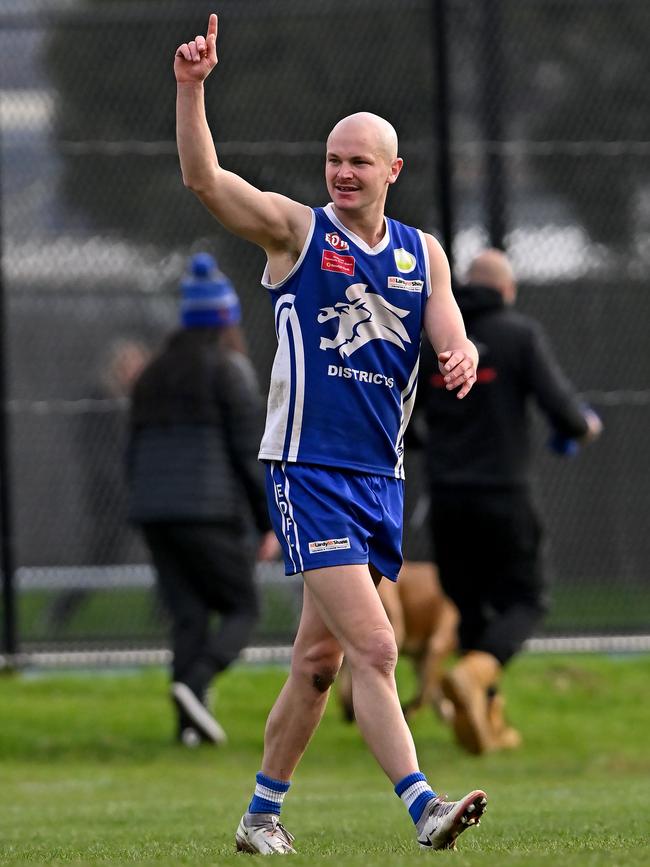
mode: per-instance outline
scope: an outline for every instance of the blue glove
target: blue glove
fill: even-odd
[[[574,457],[579,453],[581,446],[580,442],[575,439],[567,437],[557,432],[555,432],[550,438],[547,443],[547,448],[557,454],[564,457]],[[593,416],[599,422],[601,421],[594,410],[588,404],[583,404],[581,408],[586,417]]]
[[[547,443],[549,450],[563,457],[574,457],[580,450],[580,444],[576,439],[570,438],[556,432],[550,438]]]

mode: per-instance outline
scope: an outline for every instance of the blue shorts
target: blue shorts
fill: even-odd
[[[395,582],[402,564],[403,481],[395,478],[303,464],[270,462],[266,466],[267,492],[271,521],[283,550],[287,575],[324,567],[353,564],[371,564],[384,576]]]

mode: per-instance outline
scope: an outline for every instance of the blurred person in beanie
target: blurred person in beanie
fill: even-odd
[[[245,502],[261,537],[256,557],[269,560],[280,553],[267,512],[263,472],[256,458],[262,423],[262,402],[254,369],[247,355],[240,325],[241,309],[236,291],[209,254],[199,252],[191,259],[189,271],[181,284],[180,327],[175,330],[135,383],[132,394],[128,462],[130,490],[129,516],[141,529],[155,567],[159,588],[171,619],[172,671],[171,693],[177,712],[179,741],[191,746],[202,741],[222,744],[227,737],[207,706],[207,690],[215,676],[226,669],[247,645],[258,617],[258,601],[254,580],[254,554]],[[219,613],[219,627],[211,629],[212,614]]]
[[[417,407],[425,410],[428,430],[426,452],[431,500],[431,529],[441,585],[459,610],[460,659],[443,679],[443,690],[454,706],[454,729],[459,744],[473,754],[518,747],[520,734],[506,723],[499,683],[502,669],[520,649],[540,622],[546,610],[546,591],[541,558],[542,527],[531,494],[530,405],[536,403],[555,433],[549,443],[557,452],[570,453],[577,442],[586,443],[599,436],[602,426],[597,414],[585,407],[559,367],[539,323],[513,310],[517,290],[511,263],[500,250],[483,250],[470,265],[466,283],[455,291],[470,336],[479,348],[482,362],[475,387],[465,403],[452,400],[430,354],[422,353],[422,386]],[[467,545],[466,532],[468,525],[473,531],[472,545]]]

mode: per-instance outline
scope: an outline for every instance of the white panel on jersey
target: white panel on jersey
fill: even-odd
[[[430,267],[429,253],[425,236],[421,230],[417,230],[419,235],[423,250],[423,254],[426,274],[426,287],[427,297],[430,297],[432,290]]]
[[[395,447],[399,456],[395,468],[395,477],[404,479],[404,457],[403,438],[413,410],[417,388],[417,381],[419,366],[419,356],[418,356],[406,386],[402,391],[400,396],[401,404],[401,420]]]
[[[285,334],[288,319],[296,296],[287,294],[280,297],[275,305],[275,324],[279,345],[273,362],[267,406],[266,425],[260,448],[259,458],[281,458],[287,430],[289,406],[288,396],[291,386],[291,360],[289,344]]]
[[[293,304],[296,296],[287,294],[280,297],[276,303],[276,329],[279,343],[272,369],[267,406],[267,416],[265,429],[260,448],[259,458],[295,461],[299,450],[304,408],[305,386],[305,369],[304,348],[300,323]],[[289,421],[293,409],[287,454],[284,453]],[[295,363],[295,370],[292,369],[291,351],[292,347]],[[293,402],[291,399],[293,388]]]
[[[295,379],[294,410],[290,442],[287,457],[289,461],[296,461],[299,448],[304,408],[305,386],[305,358],[301,327],[295,308],[292,307],[289,317],[294,343],[295,367]]]

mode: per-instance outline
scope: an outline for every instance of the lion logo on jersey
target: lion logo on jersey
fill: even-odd
[[[318,323],[323,323],[333,319],[338,319],[338,332],[334,339],[320,337],[320,350],[336,349],[342,357],[350,356],[358,349],[373,339],[387,340],[402,349],[411,341],[401,320],[409,315],[409,311],[401,309],[391,304],[380,295],[373,292],[368,292],[366,284],[358,283],[349,286],[346,291],[347,302],[337,302],[334,306],[322,308],[317,318]]]

